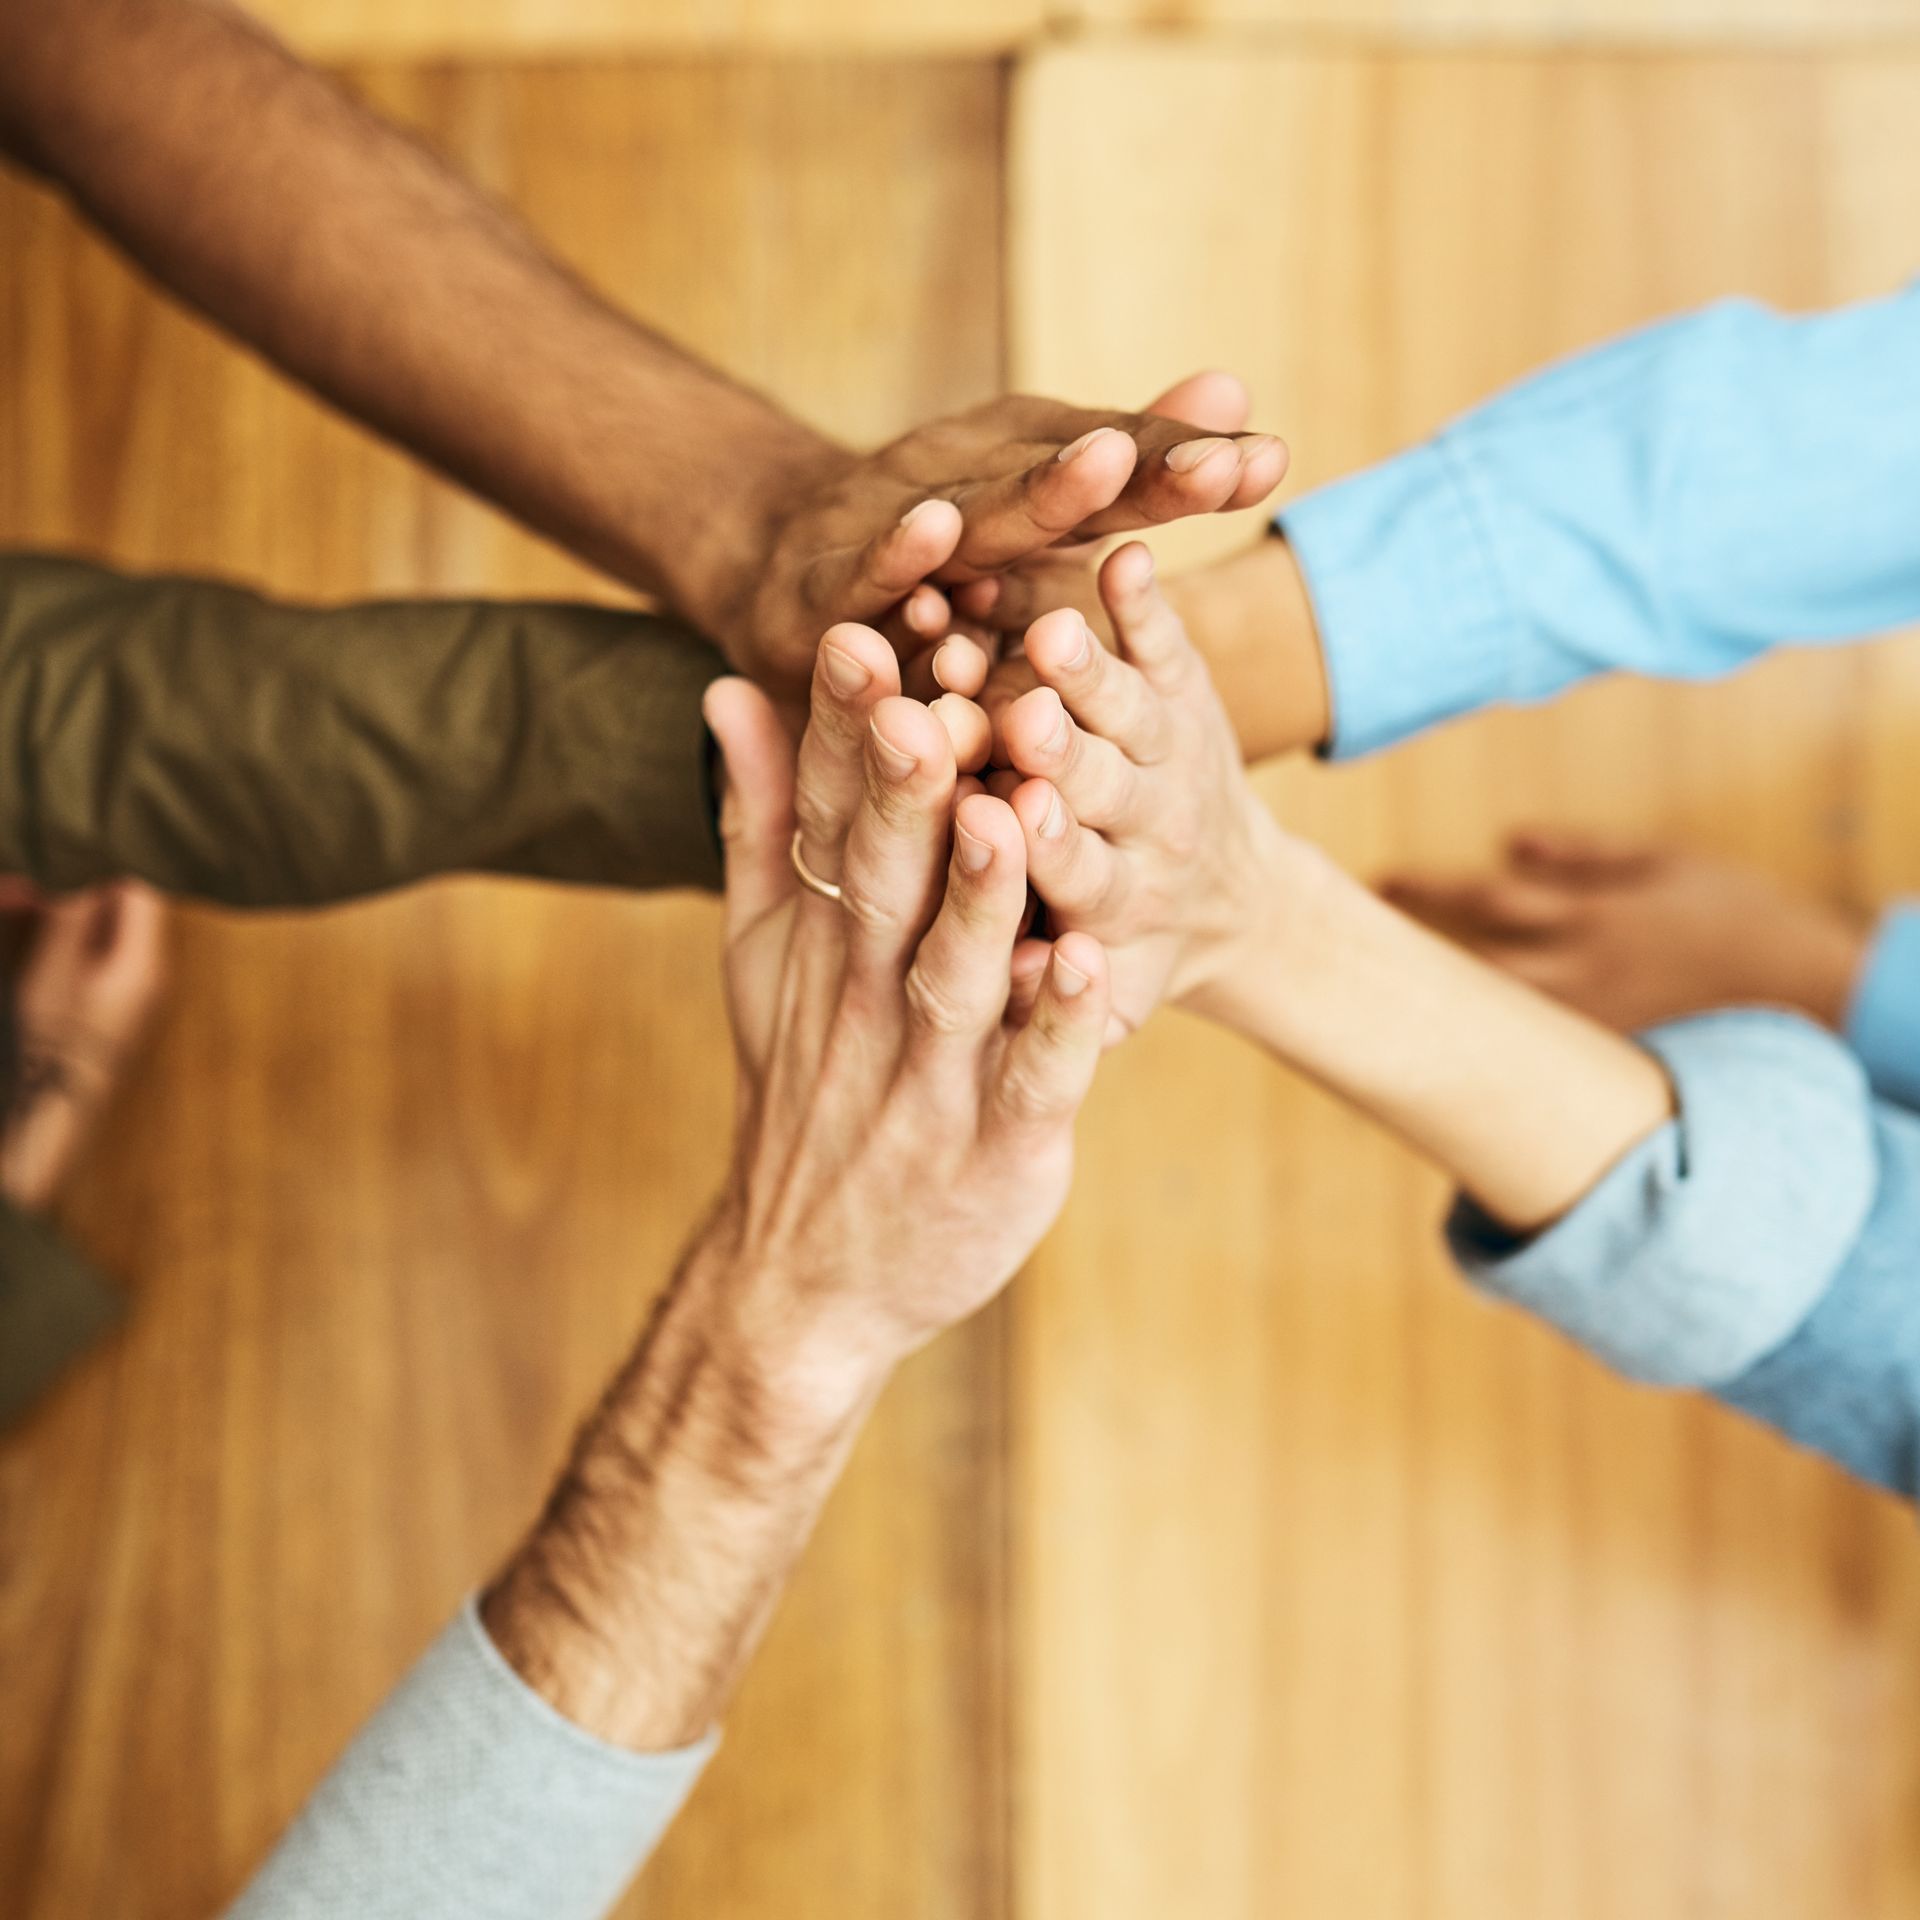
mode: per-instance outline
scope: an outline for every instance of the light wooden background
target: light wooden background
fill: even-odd
[[[1110,1063],[1068,1217],[1004,1308],[929,1353],[897,1384],[833,1507],[694,1807],[625,1911],[664,1919],[1037,1920],[1891,1917],[1920,1907],[1920,1554],[1909,1515],[1712,1409],[1619,1387],[1535,1329],[1464,1299],[1434,1251],[1437,1183],[1252,1054],[1172,1019]],[[277,15],[440,141],[620,297],[834,428],[869,438],[1012,381],[1121,400],[1205,362],[1242,366],[1310,481],[1386,452],[1544,355],[1725,290],[1809,304],[1894,284],[1920,249],[1920,59],[1881,47],[1920,23],[1910,0],[1638,6],[1633,51],[1587,45],[1629,16],[1581,3],[1371,5],[1330,45],[1324,4],[1191,6],[1165,38],[1155,8],[1090,5],[1091,38],[1048,41],[1025,2],[912,9],[788,0],[445,5],[280,0]],[[176,1004],[71,1209],[76,1231],[137,1287],[133,1329],[0,1450],[0,1908],[25,1918],[200,1916],[231,1892],[338,1746],[518,1527],[718,1171],[727,1121],[711,907],[464,884],[305,922],[181,917]],[[323,415],[153,298],[42,195],[0,187],[0,536],[240,573],[289,591],[597,588],[568,565]],[[1920,650],[1902,644],[1778,666],[1711,692],[1602,688],[1553,713],[1476,722],[1372,767],[1268,775],[1287,816],[1359,864],[1474,858],[1520,817],[1573,817],[1684,833],[1862,901],[1920,883]]]

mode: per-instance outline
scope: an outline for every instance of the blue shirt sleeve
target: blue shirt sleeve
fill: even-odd
[[[1541,701],[1592,675],[1619,669],[1666,677],[1705,678],[1732,671],[1782,642],[1850,639],[1920,619],[1920,284],[1891,296],[1817,316],[1787,316],[1750,301],[1726,301],[1573,357],[1522,382],[1401,457],[1301,498],[1280,518],[1315,604],[1333,697],[1335,753],[1363,753],[1489,703]]]
[[[1864,1064],[1876,1091],[1885,1099],[1920,1113],[1920,903],[1912,903],[1889,910],[1879,926],[1850,1008],[1846,1032],[1848,1043]]]
[[[1646,1036],[1676,1086],[1679,1118],[1628,1155],[1570,1215],[1530,1241],[1516,1242],[1463,1202],[1448,1232],[1467,1276],[1490,1293],[1531,1309],[1631,1378],[1707,1390],[1862,1476],[1913,1498],[1920,1485],[1920,1117],[1874,1099],[1861,1066],[1832,1035],[1786,1014],[1737,1012],[1705,1016]]]

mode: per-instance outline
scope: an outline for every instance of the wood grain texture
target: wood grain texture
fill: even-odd
[[[134,1322],[0,1453],[0,1903],[19,1920],[206,1916],[235,1888],[352,1730],[529,1516],[579,1416],[624,1350],[721,1169],[732,1097],[712,906],[465,884],[299,922],[180,917],[175,999],[150,1059],[71,1203],[75,1231],[135,1288]],[[999,382],[1001,76],[988,65],[679,64],[360,74],[359,83],[525,207],[538,228],[617,295],[825,422],[864,437],[990,393]],[[656,1917],[1004,1914],[1002,1327],[992,1316],[924,1357],[892,1391],[823,1527],[694,1807],[628,1911]],[[289,592],[601,589],[575,568],[326,416],[162,304],[44,197],[0,185],[0,539],[79,545],[131,562],[236,572]]]
[[[429,60],[682,51],[1021,54],[1087,32],[1211,33],[1297,45],[1333,40],[1401,44],[1554,47],[1717,45],[1732,47],[1913,44],[1920,41],[1920,0],[1057,0],[695,0],[253,0],[253,10],[307,52],[331,59]]]
[[[1910,1514],[1704,1403],[1625,1388],[1533,1326],[1467,1298],[1436,1251],[1440,1185],[1311,1092],[1218,1037],[1169,1021],[1113,1062],[1085,1127],[1082,1175],[1066,1220],[1019,1296],[1015,1340],[1018,1855],[1025,1916],[1414,1916],[1895,1916],[1920,1902],[1920,1763],[1910,1734],[1920,1696],[1920,1552]],[[1242,368],[1308,483],[1385,454],[1542,359],[1653,316],[1735,290],[1803,305],[1879,290],[1911,270],[1920,161],[1920,63],[1861,59],[1290,56],[1198,40],[1185,47],[1099,46],[1051,54],[1022,73],[1012,135],[1014,379],[1076,395],[1147,393],[1197,364]],[[1681,835],[1863,901],[1917,878],[1920,649],[1912,642],[1789,660],[1717,689],[1596,688],[1550,713],[1484,719],[1371,766],[1269,776],[1283,815],[1360,867],[1474,862],[1521,819],[1567,819]],[[1233,537],[1213,527],[1165,544],[1189,558]]]
[[[1920,7],[1915,0],[1078,0],[1074,20],[1081,26],[1241,35],[1294,45],[1359,40],[1394,46],[1511,46],[1581,50],[1613,46],[1879,46],[1920,42]]]
[[[401,61],[703,52],[901,55],[915,53],[978,57],[1027,45],[1042,33],[1050,16],[1039,0],[741,0],[252,0],[251,10],[315,58]]]

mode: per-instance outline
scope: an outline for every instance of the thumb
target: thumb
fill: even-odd
[[[796,885],[788,856],[794,825],[795,748],[770,697],[755,682],[727,676],[708,686],[702,710],[724,760],[724,789],[720,809],[720,831],[724,847],[727,938],[731,940],[780,905]]]

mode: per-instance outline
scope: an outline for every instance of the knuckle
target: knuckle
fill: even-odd
[[[858,930],[870,935],[885,935],[896,931],[901,923],[901,914],[862,876],[849,874],[843,877],[840,904]]]
[[[953,1037],[969,1032],[977,1023],[974,1013],[963,996],[955,992],[950,984],[937,978],[922,964],[916,963],[906,977],[904,992],[910,1018],[924,1031],[934,1036]]]
[[[795,792],[794,801],[795,820],[805,839],[815,845],[832,843],[843,829],[839,812],[812,783],[802,783]]]
[[[1046,1076],[1030,1067],[1011,1067],[1000,1084],[997,1105],[1004,1118],[1017,1126],[1037,1125],[1052,1118],[1059,1107]]]

